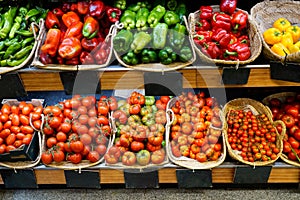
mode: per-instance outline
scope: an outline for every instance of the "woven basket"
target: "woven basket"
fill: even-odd
[[[40,51],[42,45],[43,45],[46,38],[47,33],[45,25],[44,25],[42,26],[41,27],[41,34],[39,40],[39,41],[32,63],[32,65],[38,68],[50,70],[72,71],[95,70],[101,68],[107,67],[111,62],[112,58],[112,38],[115,34],[114,30],[114,26],[113,24],[110,28],[109,34],[106,37],[104,41],[105,43],[109,44],[109,54],[106,62],[105,63],[100,65],[96,64],[90,64],[84,65],[86,64],[76,65],[71,65],[51,64],[44,65],[39,59]]]
[[[272,98],[276,98],[280,100],[281,102],[285,102],[287,97],[292,96],[296,96],[297,93],[295,92],[281,92],[283,93],[278,93],[270,95],[266,97],[262,100],[263,104],[266,104],[264,105],[269,106],[269,102]],[[291,161],[293,160],[288,159],[287,154],[286,156],[283,152],[280,156],[281,159],[285,162],[294,166],[296,166],[300,167],[300,163],[296,161]]]
[[[189,45],[192,51],[193,55],[192,59],[186,62],[174,62],[168,65],[166,65],[159,63],[138,64],[136,65],[129,65],[123,62],[120,55],[114,50],[114,54],[119,63],[123,66],[137,70],[153,72],[161,72],[177,70],[183,68],[192,64],[196,59],[196,55],[194,49],[192,45],[192,38],[189,34],[188,38],[189,42]],[[122,29],[123,28],[123,24],[121,23],[117,25],[114,27],[118,30]],[[185,19],[185,24],[188,30],[187,21],[185,17]]]
[[[39,24],[33,23],[31,23],[32,30],[34,30],[33,35],[34,33],[35,41],[33,47],[30,53],[27,58],[24,62],[17,66],[12,67],[6,66],[8,67],[0,67],[0,74],[4,74],[9,72],[17,70],[24,67],[24,66],[28,65],[32,62],[35,52],[38,47],[40,35],[42,34],[41,28],[43,25],[43,21],[39,21],[41,22]],[[38,28],[39,29],[38,33],[34,31]],[[36,28],[34,28],[35,26]]]
[[[263,53],[266,58],[272,60],[284,62],[284,61],[293,62],[300,62],[300,52],[289,54],[285,57],[286,56],[280,56],[273,52],[268,44],[263,40],[263,34],[267,29],[272,27],[274,21],[278,19],[279,17],[283,17],[289,20],[293,24],[300,24],[300,1],[288,1],[284,0],[282,1],[264,1],[257,4],[251,8],[250,12],[253,17],[253,19],[257,22],[259,34],[262,39],[263,49]]]
[[[0,166],[2,166],[16,170],[17,169],[22,169],[31,168],[39,164],[40,163],[43,147],[43,145],[45,138],[44,134],[41,133],[41,130],[37,130],[32,124],[31,117],[30,115],[30,124],[32,128],[36,131],[34,134],[37,134],[38,140],[38,145],[39,151],[37,156],[35,160],[33,161],[18,161],[14,162],[4,161],[0,162]],[[3,99],[2,102],[2,104],[6,103],[10,105],[19,105],[20,102],[18,100],[14,99]],[[32,99],[30,103],[35,106],[40,106],[43,104],[44,100],[42,99]],[[42,116],[42,120],[41,124],[43,124],[44,120],[43,114]]]
[[[166,144],[167,154],[170,160],[171,161],[175,164],[189,169],[211,169],[220,165],[223,163],[226,157],[226,147],[224,137],[224,132],[222,127],[221,131],[222,129],[222,149],[223,151],[221,155],[218,160],[214,161],[210,161],[204,162],[202,163],[197,161],[197,160],[186,157],[183,156],[179,157],[174,156],[171,149],[170,138],[170,130],[172,122],[172,119],[174,119],[174,114],[171,108],[175,103],[178,99],[177,98],[173,98],[168,102],[167,109],[167,113],[169,113],[167,120],[168,121],[167,125],[166,138]],[[221,115],[222,120],[223,124],[223,128],[224,126],[224,118],[222,112]],[[211,127],[209,128],[221,130],[219,128]]]
[[[283,148],[283,144],[282,137],[284,136],[285,132],[285,124],[280,120],[273,122],[272,118],[272,114],[270,110],[265,106],[261,103],[255,100],[247,98],[239,98],[230,101],[226,103],[223,109],[223,112],[227,120],[227,114],[228,114],[230,110],[250,110],[253,114],[257,115],[258,114],[265,114],[273,125],[275,128],[277,124],[281,124],[283,128],[281,134],[278,133],[276,128],[277,137],[276,141],[276,145],[279,149],[280,151],[277,155],[276,159],[267,161],[259,161],[251,162],[243,160],[241,156],[239,154],[242,152],[238,151],[234,151],[231,147],[228,140],[228,135],[227,133],[228,125],[226,121],[225,126],[225,139],[229,155],[234,159],[246,164],[253,166],[262,166],[269,165],[275,162],[280,156],[282,152]]]
[[[261,39],[259,35],[257,26],[251,15],[248,14],[248,25],[247,34],[249,38],[250,42],[250,47],[251,55],[249,59],[242,61],[236,61],[217,59],[212,59],[204,54],[195,43],[194,40],[192,43],[195,50],[201,59],[203,61],[207,63],[211,63],[223,65],[244,65],[252,62],[260,55],[262,48],[262,43]],[[190,33],[192,39],[195,34],[196,34],[195,29],[195,25],[199,20],[200,12],[199,10],[197,11],[189,14],[189,18],[188,19],[190,27]],[[211,8],[212,6],[214,12],[219,12],[220,10],[219,5],[212,5]],[[237,8],[236,10],[242,10]],[[243,11],[246,12],[247,14],[247,11]]]

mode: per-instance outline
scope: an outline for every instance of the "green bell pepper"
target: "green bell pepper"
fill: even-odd
[[[164,16],[164,22],[169,26],[174,25],[180,22],[180,19],[178,14],[177,14],[173,11],[167,11],[165,15]]]
[[[128,10],[132,11],[136,13],[141,7],[140,8],[140,4],[136,3],[132,3],[134,4],[130,4],[127,8],[127,10]]]
[[[118,52],[119,53],[124,53],[128,51],[133,40],[133,34],[130,30],[122,29],[123,30],[119,31],[113,39],[113,46],[114,50]]]
[[[176,53],[174,52],[173,51],[171,47],[167,46],[165,48],[160,50],[158,56],[161,63],[166,65],[170,64],[175,61],[176,61],[177,57]]]
[[[135,25],[138,30],[146,30],[147,28],[147,18],[150,12],[147,8],[142,8],[140,9],[139,9],[136,15],[136,25]]]
[[[120,19],[120,22],[124,24],[124,28],[130,30],[130,29],[134,29],[135,27],[135,23],[136,13],[130,10],[125,10],[125,11],[122,15]]]
[[[177,4],[177,0],[168,0],[167,2],[167,6],[168,10],[175,11],[176,8],[178,3]]]
[[[16,16],[18,17],[15,17],[14,21],[15,21],[13,25],[10,30],[9,35],[8,35],[10,39],[14,38],[15,34],[15,33],[19,28],[20,30],[22,19],[22,17],[20,16]]]
[[[5,11],[4,17],[4,21],[5,19],[2,29],[0,31],[0,38],[2,39],[6,38],[10,31],[13,25],[13,23],[15,16],[17,12],[17,7],[10,7],[8,11],[6,13]]]
[[[154,104],[155,102],[155,97],[153,96],[145,96],[145,104],[146,106],[150,106]]]
[[[178,23],[177,23],[174,28],[169,30],[169,38],[168,36],[170,46],[175,49],[178,50],[180,50],[182,47],[184,43],[187,36],[187,30],[185,26]]]
[[[134,36],[133,42],[131,44],[131,50],[135,51],[133,52],[137,54],[139,53],[150,43],[152,38],[151,35],[143,31],[141,31],[137,33]]]
[[[179,59],[183,62],[186,62],[192,59],[193,55],[191,48],[187,46],[184,46],[180,51],[179,55]]]
[[[158,58],[157,59],[157,54],[155,50],[145,49],[143,49],[141,55],[141,59],[142,63],[152,63],[156,62]]]
[[[114,7],[118,8],[122,10],[125,10],[126,8],[126,0],[115,0],[114,3]]]
[[[162,5],[158,5],[152,9],[147,19],[147,21],[150,27],[153,28],[158,24],[165,14],[166,10],[165,7],[161,6]]]
[[[179,16],[181,25],[183,22],[184,24],[184,20],[183,17],[186,16],[187,12],[187,9],[185,4],[184,3],[180,3],[177,7],[175,11]]]
[[[123,62],[129,65],[135,65],[139,63],[139,61],[137,55],[131,50],[122,57]]]
[[[137,2],[137,5],[141,7],[139,8],[144,8],[151,9],[151,5],[148,1],[144,1],[142,2]]]
[[[164,48],[164,47],[166,43],[168,31],[168,25],[165,23],[158,23],[153,29],[153,34],[152,32],[153,40],[152,44],[154,49],[160,49]]]

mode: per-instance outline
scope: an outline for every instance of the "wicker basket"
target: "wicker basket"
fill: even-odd
[[[114,54],[119,63],[123,66],[137,70],[153,72],[163,72],[177,70],[183,68],[192,64],[196,59],[196,55],[193,47],[192,46],[192,38],[189,34],[188,38],[189,42],[189,45],[192,51],[193,56],[192,56],[191,60],[190,60],[186,62],[174,62],[168,65],[166,65],[159,63],[138,64],[136,65],[129,65],[123,62],[120,55],[114,50]],[[119,30],[123,28],[123,24],[121,23],[119,24],[114,27],[118,30]],[[187,21],[185,17],[185,19],[185,24],[188,30]]]
[[[251,15],[248,14],[248,25],[247,34],[249,38],[250,42],[250,47],[251,55],[249,59],[242,61],[236,61],[217,59],[212,59],[205,55],[199,48],[200,47],[196,45],[194,41],[192,43],[195,50],[201,59],[203,61],[207,63],[212,63],[222,65],[244,65],[252,62],[260,55],[262,48],[262,43],[261,39],[259,35],[257,26]],[[188,19],[190,27],[190,34],[192,37],[196,34],[195,29],[195,25],[199,20],[200,12],[199,10],[197,11],[189,14],[189,18]],[[211,8],[212,6],[214,12],[219,12],[220,10],[219,5],[212,5]],[[242,10],[237,8],[236,10]]]
[[[170,130],[172,122],[172,119],[174,119],[174,114],[171,108],[175,103],[177,100],[177,98],[172,98],[169,102],[167,106],[167,113],[169,113],[167,120],[168,121],[166,130],[166,144],[167,154],[170,160],[171,161],[175,164],[186,168],[195,170],[196,169],[211,169],[220,165],[223,163],[226,157],[226,147],[224,137],[224,132],[222,127],[221,131],[222,129],[222,153],[218,160],[214,161],[210,161],[204,162],[202,163],[197,161],[197,160],[186,157],[183,156],[179,157],[174,156],[171,149],[170,138]],[[224,118],[222,112],[221,115],[222,120],[224,128]],[[211,127],[208,128],[220,130],[219,128]]]
[[[276,159],[267,161],[259,161],[251,162],[243,160],[241,156],[239,154],[242,152],[233,150],[230,145],[228,140],[228,136],[227,132],[228,126],[227,121],[225,124],[225,139],[229,155],[234,159],[246,164],[253,166],[262,166],[269,165],[275,162],[281,155],[283,148],[283,144],[282,137],[284,136],[285,132],[285,124],[280,120],[273,122],[272,118],[272,114],[270,110],[265,106],[261,103],[255,100],[247,98],[239,98],[230,101],[226,103],[223,109],[223,112],[227,120],[227,114],[228,114],[230,110],[250,110],[253,114],[257,115],[258,114],[265,114],[273,125],[275,128],[277,124],[281,124],[283,128],[281,134],[278,133],[276,128],[277,137],[276,141],[276,145],[279,149],[280,151],[277,155]]]
[[[281,92],[283,93],[278,93],[270,95],[266,97],[262,100],[263,104],[267,105],[268,106],[269,106],[269,102],[272,98],[276,98],[280,100],[281,102],[285,102],[287,97],[291,96],[295,97],[297,93],[295,92]],[[300,163],[296,161],[291,161],[293,160],[288,159],[287,154],[286,156],[283,152],[280,156],[281,159],[285,162],[294,166],[296,166],[300,167]]]
[[[106,37],[104,41],[105,43],[109,44],[109,54],[106,62],[105,63],[100,65],[96,64],[90,64],[84,65],[86,64],[76,65],[71,65],[51,64],[44,65],[39,59],[40,51],[40,49],[44,42],[46,38],[47,33],[45,25],[42,26],[41,27],[41,34],[39,40],[39,41],[32,63],[32,65],[38,68],[50,70],[54,70],[71,71],[93,70],[106,67],[111,63],[112,59],[112,38],[115,34],[114,29],[115,24],[111,26],[110,29],[109,33]]]
[[[41,20],[39,24],[33,23],[31,23],[32,30],[36,30],[36,28],[38,28],[39,29],[38,33],[34,31],[33,34],[34,32],[35,41],[32,49],[26,60],[24,62],[17,66],[12,67],[6,66],[8,67],[0,67],[0,74],[3,74],[20,69],[27,65],[31,65],[30,64],[33,60],[34,55],[37,48],[38,48],[39,40],[40,36],[42,33],[41,27],[44,25],[42,20]],[[37,27],[35,28],[33,27]]]
[[[300,62],[300,52],[289,54],[285,57],[286,56],[280,56],[273,52],[268,44],[263,40],[263,34],[267,29],[272,27],[274,21],[278,19],[279,17],[283,17],[289,20],[293,24],[300,24],[300,1],[288,1],[284,0],[282,1],[264,1],[257,4],[251,8],[250,12],[253,17],[253,19],[257,22],[259,34],[262,39],[263,49],[263,53],[266,58],[272,60],[284,62],[284,61],[293,62]]]

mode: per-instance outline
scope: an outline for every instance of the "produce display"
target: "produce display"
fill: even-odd
[[[113,39],[113,46],[118,55],[123,62],[128,65],[132,65],[152,63],[160,63],[166,65],[176,62],[187,62],[193,58],[193,53],[190,44],[187,29],[183,18],[187,13],[185,4],[181,3],[177,5],[169,3],[165,8],[163,5],[152,5],[146,1],[131,4],[125,9],[121,16],[120,21],[123,25],[123,27],[116,35]]]
[[[89,163],[98,163],[105,153],[110,142],[110,136],[112,133],[109,118],[109,113],[112,107],[116,102],[114,104],[114,98],[112,97],[101,96],[97,103],[95,96],[88,96],[74,95],[71,99],[67,99],[62,102],[60,102],[56,105],[48,105],[43,110],[45,117],[45,123],[43,127],[42,132],[46,135],[45,150],[42,155],[41,159],[44,164],[51,164],[55,165],[60,163],[64,164],[66,161],[73,164],[77,164],[82,162]]]
[[[42,123],[42,117],[43,107],[40,101],[38,106],[36,103],[21,101],[22,102],[8,100],[1,106],[0,117],[0,162],[1,160],[1,156],[7,154],[12,153],[9,151],[15,151],[13,150],[22,149],[26,144],[27,146],[31,143],[35,130],[40,130]]]
[[[1,17],[0,28],[0,67],[14,67],[22,64],[29,56],[34,47],[35,39],[34,34],[38,35],[39,29],[37,26],[40,20],[45,18],[47,11],[46,9],[37,6],[35,7],[29,4],[22,6],[8,6],[1,9],[0,13]],[[37,24],[32,26],[32,22],[33,23]]]
[[[247,60],[251,57],[250,42],[248,34],[248,15],[245,11],[241,10],[236,10],[236,1],[221,1],[220,4],[219,11],[214,10],[212,6],[200,6],[199,11],[199,19],[195,23],[195,32],[193,35],[193,39],[198,48],[200,49],[203,54],[212,59],[229,60],[236,60],[243,61]]]
[[[102,0],[96,0],[94,1],[80,1],[72,3],[70,2],[66,2],[59,6],[52,9],[48,12],[45,20],[46,32],[45,40],[41,46],[39,58],[42,63],[46,65],[49,64],[63,64],[67,65],[90,64],[96,64],[101,65],[106,63],[111,51],[111,44],[105,40],[105,39],[109,32],[111,25],[118,21],[121,13],[121,9],[107,5]]]
[[[285,56],[293,53],[300,52],[300,28],[298,25],[294,25],[287,19],[283,17],[279,17],[275,22],[274,20],[273,27],[269,28],[263,32],[263,37],[265,41],[270,47],[272,51],[280,56]]]
[[[105,155],[105,160],[108,165],[119,165],[125,167],[131,166],[134,167],[140,167],[163,164],[168,159],[165,150],[165,125],[167,121],[166,110],[166,106],[171,97],[167,96],[161,96],[158,100],[153,96],[145,96],[138,92],[134,91],[127,100],[118,100],[118,108],[113,112],[112,116],[114,120],[116,128],[116,137],[113,145]]]
[[[171,109],[174,114],[172,123],[169,135],[171,152],[173,156],[179,158],[183,156],[197,161],[201,163],[205,163],[211,161],[218,161],[222,155],[222,152],[225,148],[222,141],[222,133],[223,121],[221,117],[221,109],[216,99],[212,97],[209,97],[203,92],[196,94],[192,92],[187,92],[177,97],[175,103],[171,104],[169,109]]]
[[[299,120],[300,112],[300,95],[297,93],[290,94],[288,92],[286,95],[284,94],[276,96],[270,98],[265,102],[270,108],[272,112],[274,120],[282,120],[286,127],[286,133],[283,139],[283,153],[288,160],[295,161],[299,166],[300,160],[300,124]],[[279,124],[277,129],[283,129]]]

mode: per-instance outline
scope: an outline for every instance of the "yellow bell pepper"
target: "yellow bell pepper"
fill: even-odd
[[[271,47],[271,49],[272,51],[277,54],[281,56],[285,56],[286,54],[290,54],[289,50],[281,43],[277,43],[275,44]]]
[[[285,47],[289,48],[289,46],[292,46],[294,42],[293,41],[293,37],[291,33],[289,32],[282,32],[281,42]]]
[[[281,40],[282,35],[280,30],[276,28],[272,27],[273,28],[270,28],[265,31],[264,30],[263,37],[264,39],[267,44],[272,45],[273,45],[280,42]]]
[[[288,27],[286,30],[286,32],[290,32],[292,35],[293,39],[293,43],[296,43],[300,38],[300,27],[296,25],[295,25]]]
[[[294,44],[290,46],[289,45],[288,49],[290,52],[291,53],[295,53],[300,51],[300,47]]]
[[[291,27],[291,23],[285,18],[281,17],[282,18],[278,18],[273,24],[273,27],[279,29],[281,31],[285,31],[290,25]]]
[[[294,44],[294,45],[298,47],[299,47],[300,50],[300,41],[299,41]]]

